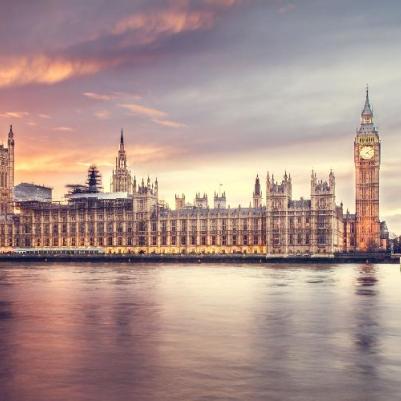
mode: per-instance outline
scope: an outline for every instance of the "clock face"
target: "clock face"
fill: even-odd
[[[368,160],[373,158],[374,154],[374,148],[371,146],[363,146],[360,150],[360,157],[365,160]]]

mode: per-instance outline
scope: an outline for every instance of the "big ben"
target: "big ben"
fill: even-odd
[[[370,104],[368,88],[367,87],[365,104],[361,114],[361,124],[357,132],[354,143],[355,181],[356,211],[356,245],[357,251],[365,252],[378,250],[380,246],[379,194],[379,179],[381,151],[381,147],[379,135],[373,121],[373,112]]]

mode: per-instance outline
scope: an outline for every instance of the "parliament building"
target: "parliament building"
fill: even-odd
[[[197,193],[192,203],[186,201],[185,195],[176,195],[174,210],[158,198],[159,182],[148,178],[137,181],[128,168],[123,132],[120,138],[119,148],[113,173],[110,192],[103,192],[101,185],[100,175],[95,166],[90,166],[86,184],[71,186],[64,202],[51,202],[47,196],[40,199],[40,191],[35,191],[35,197],[28,197],[34,191],[30,188],[28,194],[17,198],[14,194],[14,134],[11,126],[8,136],[8,148],[0,147],[0,252],[18,252],[22,250],[65,252],[87,252],[143,254],[255,254],[269,257],[312,256],[332,257],[339,253],[380,251],[386,248],[387,231],[384,222],[379,221],[379,194],[380,138],[373,122],[373,115],[367,90],[365,103],[361,116],[361,124],[356,134],[354,148],[356,209],[354,215],[343,211],[343,204],[337,204],[335,195],[336,181],[333,171],[328,172],[326,177],[320,178],[313,170],[310,179],[310,198],[292,199],[292,176],[286,173],[278,180],[268,173],[263,184],[260,178],[256,175],[250,206],[233,208],[226,205],[226,193],[215,193],[210,205],[207,194]]]

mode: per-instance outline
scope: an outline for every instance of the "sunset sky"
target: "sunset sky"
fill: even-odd
[[[0,131],[5,143],[9,124],[13,124],[16,141],[16,183],[23,181],[53,186],[56,200],[62,198],[65,184],[84,182],[88,164],[96,163],[102,173],[104,189],[109,189],[110,177],[118,147],[120,129],[124,128],[129,165],[136,177],[158,177],[161,198],[173,206],[174,194],[184,192],[190,202],[197,191],[208,192],[210,200],[221,183],[231,206],[249,206],[256,173],[264,179],[268,171],[278,177],[286,170],[293,175],[294,197],[310,197],[309,176],[313,167],[323,179],[333,168],[337,179],[336,200],[354,213],[353,142],[365,96],[365,85],[369,83],[371,101],[382,142],[381,197],[381,217],[387,221],[391,232],[401,233],[400,140],[401,112],[401,4],[397,1],[333,0],[205,0],[39,1],[1,1],[0,26]]]

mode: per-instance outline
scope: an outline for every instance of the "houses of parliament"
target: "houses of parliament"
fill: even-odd
[[[171,210],[166,203],[159,199],[159,182],[148,179],[137,181],[128,168],[123,131],[120,138],[119,147],[112,176],[110,192],[104,192],[101,186],[100,175],[95,166],[90,166],[86,184],[70,186],[64,202],[53,202],[49,193],[50,189],[29,184],[20,184],[14,187],[14,132],[11,126],[8,135],[8,147],[0,146],[0,252],[13,252],[19,249],[54,250],[88,250],[95,249],[105,253],[157,254],[256,254],[271,257],[310,256],[332,257],[339,253],[372,252],[386,249],[386,224],[379,221],[379,180],[381,145],[379,135],[373,121],[373,114],[367,90],[359,128],[356,133],[354,143],[355,187],[355,214],[344,212],[343,205],[336,203],[336,178],[332,170],[323,178],[312,170],[310,178],[310,199],[292,199],[292,176],[286,173],[279,180],[268,173],[264,180],[256,175],[250,207],[231,208],[226,205],[226,193],[215,193],[210,203],[207,194],[197,193],[192,204],[188,202],[184,194],[175,196],[175,208]]]

